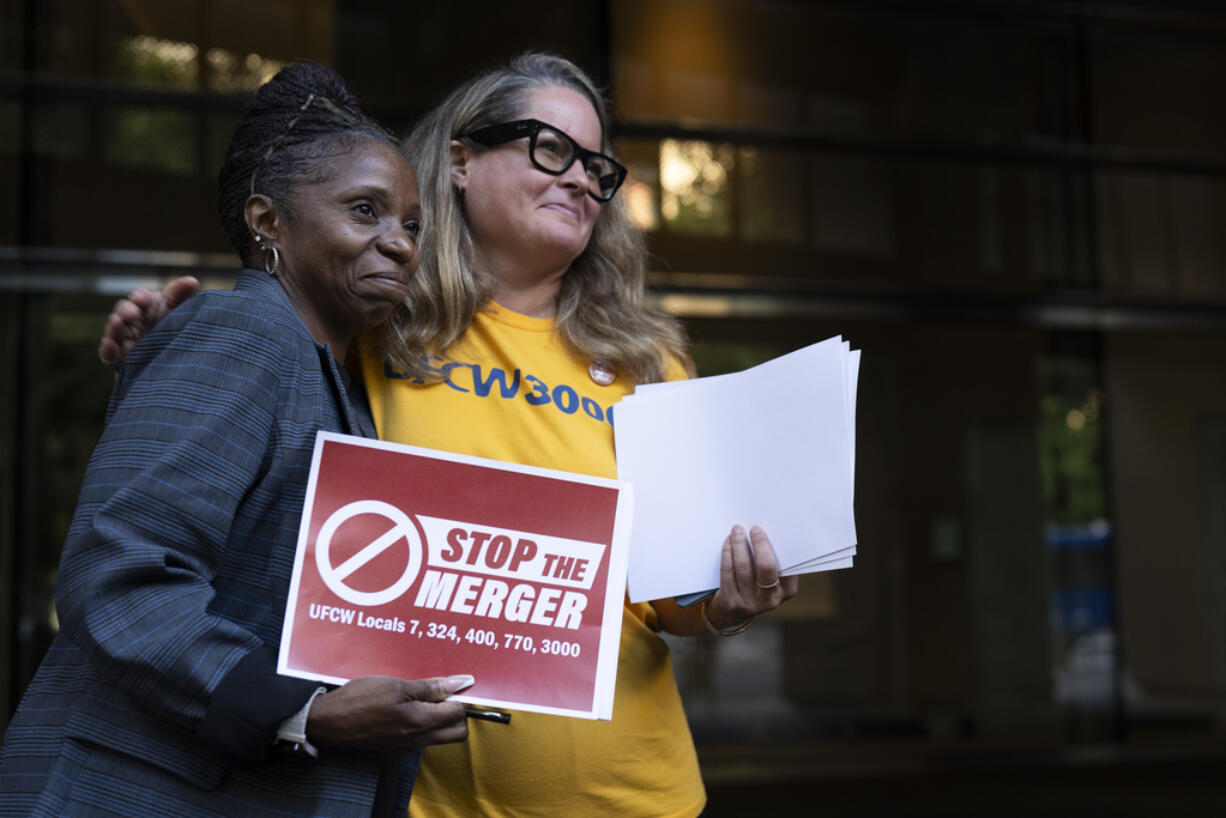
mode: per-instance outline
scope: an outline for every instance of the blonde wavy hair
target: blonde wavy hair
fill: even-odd
[[[380,352],[391,365],[405,374],[430,381],[440,379],[438,370],[427,365],[427,355],[444,356],[466,333],[477,311],[489,302],[494,283],[481,271],[472,269],[473,239],[464,218],[462,197],[451,181],[451,141],[479,127],[522,119],[528,92],[545,87],[566,87],[582,93],[593,105],[602,127],[602,152],[612,155],[607,105],[589,77],[571,61],[550,54],[526,53],[461,85],[413,128],[400,146],[417,173],[424,216],[420,268],[410,282],[408,295],[376,336]],[[556,326],[568,348],[581,359],[608,361],[635,384],[663,380],[672,361],[693,372],[686,336],[678,320],[645,304],[646,251],[643,233],[630,222],[622,196],[602,205],[588,244],[563,277],[557,301]]]

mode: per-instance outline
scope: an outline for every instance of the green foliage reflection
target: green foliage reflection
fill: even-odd
[[[1097,367],[1089,359],[1068,357],[1048,357],[1040,363],[1043,392],[1039,406],[1041,469],[1043,489],[1050,524],[1063,525],[1086,524],[1106,517],[1106,492],[1103,473],[1103,438],[1102,427],[1103,394],[1098,384]]]

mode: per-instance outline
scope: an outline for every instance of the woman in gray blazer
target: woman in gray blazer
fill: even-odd
[[[286,68],[256,94],[235,132],[218,183],[222,221],[245,266],[234,290],[202,293],[174,312],[132,351],[115,384],[102,437],[91,459],[64,550],[57,589],[60,630],[9,727],[0,761],[0,815],[349,816],[404,813],[422,746],[466,738],[463,706],[444,699],[473,681],[467,676],[415,681],[367,676],[330,691],[274,672],[314,437],[320,429],[375,436],[364,394],[339,365],[357,334],[382,322],[402,299],[418,263],[419,206],[416,176],[387,133],[361,113],[350,89],[328,68],[304,63]]]

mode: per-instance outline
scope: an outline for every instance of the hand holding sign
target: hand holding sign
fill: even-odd
[[[411,681],[385,676],[368,676],[354,679],[341,687],[317,697],[311,705],[306,728],[307,736],[314,744],[377,751],[405,751],[429,745],[462,741],[468,736],[464,705],[457,701],[445,701],[449,696],[471,685],[473,681],[471,675]]]
[[[605,720],[611,717],[624,595],[630,492],[623,484],[608,480],[320,432],[310,476],[279,656],[279,673],[346,685],[319,698],[321,730],[338,730],[347,742],[376,740],[385,728],[422,736],[422,744],[453,733],[450,721],[432,728],[435,700],[400,679],[475,674],[477,683],[456,696],[457,702]],[[365,715],[399,707],[397,727],[364,723]],[[333,705],[340,706],[359,727],[333,727]],[[385,679],[379,684],[362,680],[375,674]]]

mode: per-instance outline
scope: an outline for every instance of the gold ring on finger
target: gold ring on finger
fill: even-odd
[[[773,583],[766,585],[761,584],[756,582],[757,586],[758,587],[763,590],[772,590],[780,586],[780,580],[781,579],[777,578]]]

